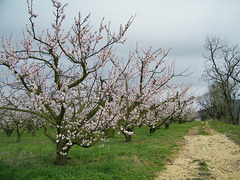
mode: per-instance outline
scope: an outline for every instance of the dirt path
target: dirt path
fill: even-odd
[[[157,180],[201,180],[199,179],[206,180],[210,179],[223,180],[240,180],[240,147],[231,141],[224,135],[218,133],[211,129],[207,127],[205,131],[207,131],[211,134],[207,135],[199,135],[199,129],[193,129],[188,136],[185,137],[184,145],[182,149],[176,157],[175,160],[167,165],[166,170],[159,174]]]

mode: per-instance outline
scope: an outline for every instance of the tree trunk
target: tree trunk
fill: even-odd
[[[35,137],[36,133],[35,129],[33,132],[32,130],[32,136]]]
[[[127,143],[131,141],[132,137],[132,135],[127,134],[123,132],[123,133],[125,137],[125,142]]]
[[[132,139],[132,135],[129,135],[129,133],[125,133],[124,131],[120,131],[124,134],[125,138],[125,142],[127,143],[131,141]],[[127,131],[129,132],[133,132],[134,130],[134,128],[128,128]]]
[[[132,139],[132,135],[127,135],[127,138],[125,135],[126,141],[127,143],[131,141]]]
[[[25,128],[23,127],[19,127],[18,123],[16,127],[17,138],[17,142],[18,142],[22,141],[20,140],[21,136],[25,130]]]
[[[163,124],[165,125],[165,129],[168,129],[170,125],[168,124]]]
[[[66,142],[61,142],[61,141],[58,143],[57,144],[55,164],[59,166],[62,166],[67,164],[68,155],[68,151],[69,151],[71,147],[67,146],[66,146]],[[67,148],[66,150],[63,150],[63,147],[68,147]]]
[[[67,164],[67,161],[68,157],[67,159],[68,153],[67,155],[63,155],[59,153],[61,152],[57,152],[56,155],[56,157],[55,164],[59,166],[62,166]]]
[[[240,120],[239,122],[240,118],[240,105],[239,105],[237,113],[236,121],[237,125],[240,125]]]
[[[231,124],[233,125],[237,125],[238,123],[237,122],[237,118],[234,116],[233,111],[233,109],[231,113],[230,111],[229,114],[230,119],[229,119]]]
[[[17,130],[16,129],[17,135],[17,142],[20,142],[21,141],[20,137],[21,139],[21,133]]]
[[[10,137],[12,133],[14,130],[12,129],[7,129],[5,130],[7,137]]]
[[[153,134],[154,133],[156,129],[151,127],[150,127],[149,131],[150,129],[150,134]]]

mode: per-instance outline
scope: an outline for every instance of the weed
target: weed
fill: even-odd
[[[210,133],[205,131],[206,130],[199,130],[198,135],[210,135]]]
[[[202,127],[199,127],[198,135],[210,135],[210,133],[206,131],[206,127],[200,126]]]
[[[197,164],[202,167],[206,167],[207,165],[205,161],[201,161]]]
[[[208,167],[205,166],[201,166],[197,169],[200,171],[209,171]]]
[[[208,172],[199,172],[198,174],[201,176],[210,176],[212,174]]]
[[[207,164],[205,160],[195,159],[197,160],[193,160],[193,163],[196,163],[197,162],[199,167],[197,169],[199,170],[198,175],[201,176],[200,179],[203,177],[210,176],[211,176],[211,174]]]

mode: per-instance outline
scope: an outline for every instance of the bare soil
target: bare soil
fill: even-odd
[[[158,174],[157,180],[206,180],[210,179],[219,180],[240,180],[240,146],[235,144],[224,135],[216,132],[212,129],[206,124],[204,131],[210,134],[208,135],[198,135],[201,134],[199,129],[192,129],[189,133],[189,135],[185,136],[184,144],[179,152],[173,160],[168,162],[168,165],[166,166],[166,170]]]

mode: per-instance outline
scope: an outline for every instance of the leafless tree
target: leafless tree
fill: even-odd
[[[219,87],[213,83],[208,87],[208,91],[198,98],[198,104],[202,107],[204,112],[211,118],[215,120],[224,120],[224,116],[226,107],[223,107],[227,104],[223,103],[224,102],[224,98],[223,98]]]
[[[218,106],[224,107],[224,111],[223,115],[225,120],[229,123],[234,124],[238,124],[238,120],[239,118],[234,115],[233,111],[235,107],[235,101],[238,95],[239,87],[239,80],[238,82],[240,59],[240,51],[237,45],[230,47],[227,41],[222,40],[218,37],[214,36],[207,36],[205,44],[205,49],[207,53],[204,57],[206,60],[204,78],[211,85],[211,89],[215,92],[209,94],[210,96],[218,94]]]

